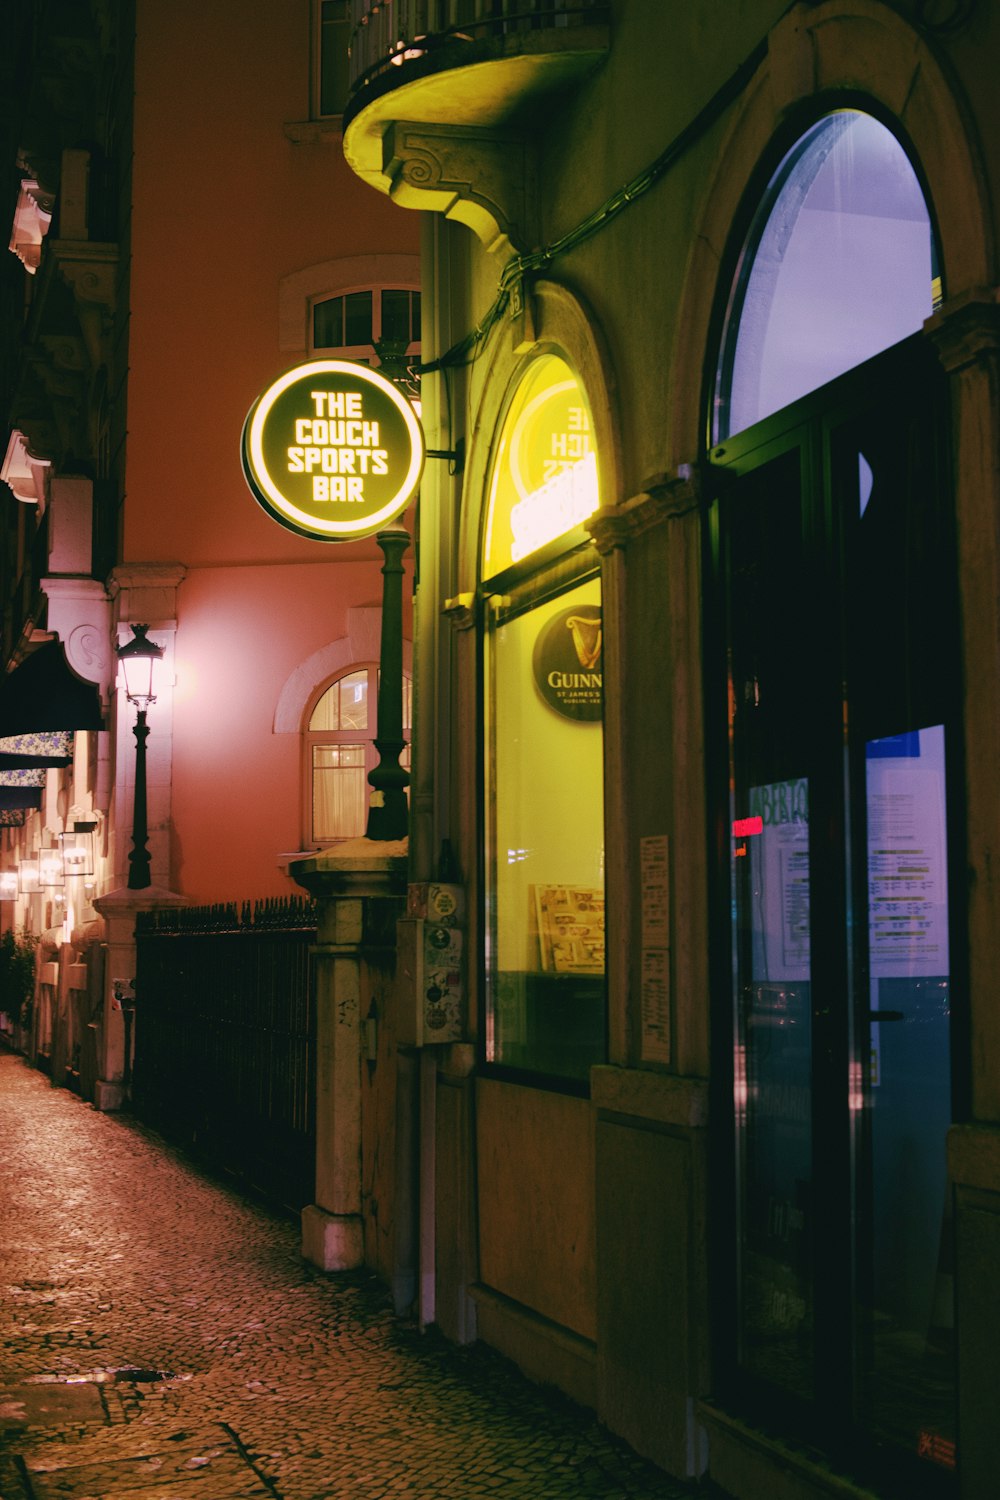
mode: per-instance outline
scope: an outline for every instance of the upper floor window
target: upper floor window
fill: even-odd
[[[311,311],[311,341],[314,352],[336,350],[340,356],[373,365],[380,363],[380,350],[388,347],[394,355],[418,355],[420,340],[420,292],[408,288],[390,287],[368,287],[313,301]]]
[[[378,762],[375,746],[378,667],[374,664],[356,665],[330,683],[313,706],[304,738],[305,763],[303,779],[305,848],[365,835],[369,797],[368,775]],[[403,719],[404,734],[410,735],[412,691],[410,676],[404,674]],[[410,754],[408,744],[401,753],[400,764],[409,768]]]
[[[313,114],[317,118],[341,115],[347,100],[349,85],[349,47],[351,31],[350,0],[313,0]]]
[[[729,300],[716,381],[713,443],[735,435],[917,331],[939,302],[941,291],[937,252],[930,217],[916,172],[899,140],[878,120],[857,110],[838,110],[817,121],[784,157],[764,193],[743,248]]]

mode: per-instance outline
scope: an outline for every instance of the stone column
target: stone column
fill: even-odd
[[[1000,961],[1000,779],[997,774],[997,747],[1000,742],[1000,288],[979,288],[948,302],[925,326],[949,375],[962,644],[967,906],[971,1121],[951,1128],[948,1145],[949,1174],[955,1190],[956,1322],[959,1339],[960,1463],[962,1497],[994,1494],[1000,1449],[995,1418],[995,1394],[1000,1385],[1000,1297],[996,1275],[1000,1259],[1000,1008],[997,1004],[997,972]]]
[[[302,1212],[302,1251],[305,1258],[325,1271],[351,1269],[373,1259],[366,1253],[362,1189],[363,1128],[362,1063],[370,995],[369,959],[394,947],[396,919],[402,914],[406,894],[407,842],[359,839],[346,842],[335,850],[292,863],[289,873],[320,903],[318,940],[314,953],[317,1017],[316,1092],[317,1145],[315,1201]]]
[[[94,900],[93,905],[105,922],[105,943],[104,990],[98,1041],[98,1077],[95,1084],[94,1104],[101,1111],[115,1111],[126,1101],[126,1075],[130,1073],[132,1057],[126,1055],[126,1014],[122,1007],[120,991],[127,996],[126,1005],[137,1000],[141,1013],[141,1001],[135,996],[136,952],[135,932],[137,912],[188,905],[187,898],[156,886],[137,891],[122,887]],[[134,1051],[134,1034],[128,1037],[128,1052]]]

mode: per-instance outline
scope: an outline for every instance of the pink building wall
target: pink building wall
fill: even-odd
[[[289,893],[296,889],[278,866],[278,855],[301,848],[300,742],[296,734],[273,732],[275,705],[288,676],[315,652],[346,634],[349,608],[381,600],[381,554],[374,540],[328,545],[299,538],[271,521],[253,500],[241,474],[240,431],[250,403],[277,373],[305,356],[279,347],[279,283],[292,274],[341,257],[417,251],[418,223],[355,178],[343,162],[339,132],[329,126],[290,132],[308,139],[293,142],[284,126],[309,117],[309,4],[261,7],[189,0],[138,0],[129,350],[128,429],[123,562],[181,562],[188,571],[178,591],[172,783],[171,886],[199,903]]]

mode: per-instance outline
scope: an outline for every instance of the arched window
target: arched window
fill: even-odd
[[[590,1067],[606,1056],[603,783],[603,650],[600,578],[594,553],[580,523],[600,504],[589,407],[582,385],[564,358],[548,353],[531,361],[514,388],[496,441],[483,525],[480,578],[487,623],[485,773],[487,914],[485,1062],[586,1085]]]
[[[728,306],[716,384],[713,441],[721,442],[917,331],[941,297],[934,234],[916,171],[898,139],[875,118],[856,110],[839,110],[823,117],[787,153],[767,186],[747,236]]]
[[[378,761],[374,744],[378,682],[378,665],[370,663],[354,665],[323,689],[310,711],[304,736],[303,801],[304,847],[325,846],[342,840],[365,835],[369,800],[368,775]],[[403,726],[407,736],[411,725],[411,678],[404,673]],[[408,768],[410,752],[407,744],[399,761]]]

